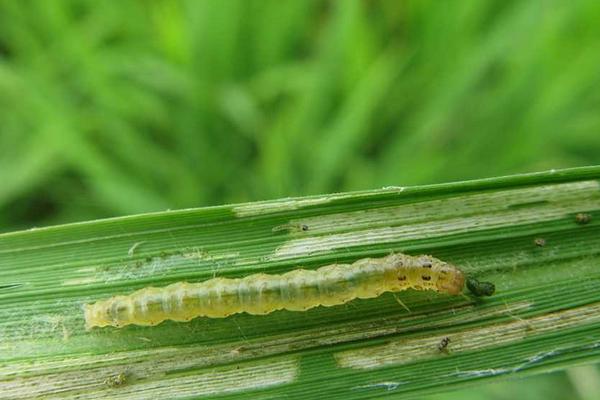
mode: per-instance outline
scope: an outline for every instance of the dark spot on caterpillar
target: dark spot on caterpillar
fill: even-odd
[[[580,225],[584,225],[588,224],[591,220],[592,218],[590,214],[586,213],[578,213],[577,215],[576,213],[575,219],[576,223]]]
[[[481,282],[474,278],[470,277],[466,280],[466,285],[468,289],[473,295],[478,297],[489,296],[493,295],[495,291],[495,285],[490,282]]]
[[[431,276],[424,275],[420,278],[423,278],[421,279],[425,281],[429,281],[431,280]]]
[[[429,262],[424,262],[422,265],[422,267],[427,268],[432,268],[432,264]]]
[[[535,238],[534,240],[534,244],[539,247],[544,247],[546,244],[546,240],[543,238]]]
[[[450,338],[446,336],[447,337],[442,338],[439,344],[438,345],[438,350],[441,352],[448,353],[448,349],[447,348],[450,342]]]
[[[399,276],[398,279],[400,281],[406,281],[407,277],[405,276]]]

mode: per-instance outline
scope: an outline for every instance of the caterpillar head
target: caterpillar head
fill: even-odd
[[[441,293],[452,295],[457,295],[461,293],[465,284],[465,277],[463,272],[453,265],[428,255],[424,255],[417,258],[416,265],[418,273],[419,287],[436,290]]]
[[[454,295],[460,294],[463,290],[465,283],[465,275],[461,270],[450,264],[446,263],[440,263],[437,267],[437,277],[436,286],[439,292]]]

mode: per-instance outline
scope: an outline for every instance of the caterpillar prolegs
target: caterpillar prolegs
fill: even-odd
[[[428,255],[412,256],[397,253],[381,258],[363,258],[351,264],[336,264],[324,266],[315,270],[298,269],[282,274],[255,274],[236,279],[215,278],[199,283],[178,282],[162,288],[148,287],[124,296],[116,296],[90,304],[84,305],[86,328],[109,326],[120,327],[131,324],[146,326],[155,325],[167,320],[188,321],[197,317],[223,318],[236,313],[244,312],[255,315],[263,315],[278,310],[302,311],[319,306],[332,306],[342,304],[357,298],[374,298],[385,292],[395,292],[408,289],[431,290],[451,295],[461,294],[465,283],[465,277],[461,270],[452,265]]]

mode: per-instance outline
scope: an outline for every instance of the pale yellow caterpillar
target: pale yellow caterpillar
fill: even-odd
[[[158,324],[166,320],[187,321],[197,317],[223,318],[236,313],[244,312],[255,315],[263,315],[278,310],[302,311],[319,306],[332,306],[342,304],[357,298],[374,298],[385,292],[395,292],[409,289],[434,291],[451,295],[461,294],[465,281],[464,274],[457,267],[430,256],[411,256],[403,254],[392,254],[382,258],[365,258],[350,264],[336,264],[324,266],[315,270],[298,269],[279,275],[262,273],[234,279],[215,278],[199,283],[180,282],[161,288],[144,288],[126,296],[116,296],[84,306],[86,328],[109,326],[120,327],[131,324],[146,326]]]

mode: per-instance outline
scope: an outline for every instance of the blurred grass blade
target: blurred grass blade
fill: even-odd
[[[130,216],[0,235],[0,399],[22,399],[42,396],[66,398],[111,399],[212,397],[239,399],[309,398],[354,399],[377,397],[415,397],[509,375],[525,375],[600,360],[600,167],[582,168],[439,185],[366,191]],[[352,302],[346,305],[300,312],[279,311],[265,316],[238,315],[222,319],[197,318],[189,323],[166,322],[158,326],[84,330],[82,305],[97,299],[130,292],[149,285],[162,286],[181,280],[200,281],[216,276],[237,277],[260,272],[275,273],[388,254],[392,251],[432,255],[460,266],[467,274],[496,283],[497,294],[487,299],[408,292]],[[438,349],[443,338],[450,340],[445,351]],[[304,224],[309,230],[295,229]]]

